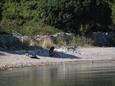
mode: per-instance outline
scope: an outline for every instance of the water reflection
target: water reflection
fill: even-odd
[[[110,63],[95,63],[93,64],[76,64],[70,65],[64,64],[52,66],[35,67],[29,68],[21,68],[10,70],[0,72],[0,86],[115,86],[115,68],[114,64]]]

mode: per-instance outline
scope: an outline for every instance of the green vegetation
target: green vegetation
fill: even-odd
[[[107,0],[44,0],[41,2],[40,9],[41,7],[40,13],[42,13],[41,17],[45,23],[56,27],[62,30],[67,31],[71,31],[76,33],[80,33],[82,30],[83,32],[100,31],[109,31],[112,29],[107,26],[113,25],[112,24],[112,18],[111,20],[112,12],[111,8],[112,9],[110,5],[111,1]],[[81,29],[81,26],[83,27],[81,31]],[[46,4],[43,2],[47,2]],[[112,7],[114,5],[113,3]]]
[[[23,25],[23,28],[19,31],[23,34],[21,35],[31,35],[29,36],[41,34],[42,35],[49,34],[53,34],[58,32],[61,30],[58,30],[58,29],[48,25],[40,24],[36,22],[35,23],[31,22],[32,23],[27,23]]]
[[[37,35],[45,35],[54,34],[62,31],[75,33],[76,36],[73,36],[73,38],[65,39],[67,38],[59,39],[58,39],[54,42],[51,41],[53,40],[49,40],[45,39],[41,46],[42,46],[46,48],[56,44],[57,45],[61,46],[62,45],[78,45],[82,46],[87,45],[92,45],[93,43],[93,41],[89,38],[87,38],[87,34],[93,32],[108,32],[115,31],[115,1],[113,0],[0,0],[0,34],[9,34],[18,33],[22,35],[32,36]],[[4,41],[0,41],[0,46],[4,46],[5,47],[4,45],[8,46],[8,47],[12,45],[13,43],[10,44],[9,42],[9,44]],[[111,45],[115,45],[115,40],[113,36],[111,43],[114,43]],[[29,43],[30,41],[26,41],[22,44],[29,45]],[[13,44],[15,44],[19,45],[18,42],[16,43]],[[38,42],[35,43],[35,44],[36,45]]]
[[[89,38],[83,36],[75,35],[77,36],[72,36],[72,37],[67,39],[61,38],[62,39],[57,39],[56,42],[54,42],[55,45],[60,46],[85,46],[83,47],[87,46],[85,47],[92,46],[93,46],[93,42],[94,44],[93,40],[92,40]]]
[[[38,0],[31,0],[33,1],[29,0],[3,0],[4,1],[0,1],[0,24],[1,30],[0,28],[0,33],[4,32],[9,33],[17,33],[17,32],[22,34],[23,35],[30,35],[45,34],[53,34],[57,32],[59,32],[59,30],[57,28],[47,25],[44,23],[42,21],[39,17],[39,7],[40,1]]]
[[[79,34],[82,32],[86,33],[94,31],[114,31],[115,25],[114,27],[115,21],[115,5],[114,0],[0,0],[0,33],[4,32],[9,33],[15,33],[17,32],[22,34],[23,35],[28,35],[47,34],[51,34],[61,31],[73,32],[77,34]]]

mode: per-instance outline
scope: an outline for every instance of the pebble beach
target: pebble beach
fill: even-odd
[[[3,70],[5,70],[15,68],[21,67],[38,66],[46,65],[63,64],[69,64],[73,63],[75,64],[79,63],[100,62],[114,62],[115,60],[115,48],[113,47],[94,47],[90,48],[81,48],[77,49],[77,52],[67,51],[63,49],[59,48],[60,49],[55,49],[56,52],[63,52],[58,54],[63,57],[61,57],[57,58],[59,57],[49,57],[47,53],[43,53],[43,55],[39,55],[38,53],[37,57],[41,59],[34,59],[29,57],[24,54],[26,53],[20,53],[22,54],[17,53],[13,53],[4,51],[0,51],[0,71]],[[18,51],[15,52],[22,52],[22,50]]]

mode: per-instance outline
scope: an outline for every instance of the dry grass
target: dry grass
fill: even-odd
[[[45,48],[49,48],[54,45],[53,41],[49,38],[45,38],[42,43],[42,47]]]

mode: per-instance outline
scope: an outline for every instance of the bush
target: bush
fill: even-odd
[[[83,36],[81,36],[77,35],[79,36],[74,36],[72,40],[71,41],[71,45],[80,46],[93,45],[93,41],[90,39]]]
[[[56,40],[56,45],[60,46],[64,46],[62,45],[66,46],[64,45],[71,46],[90,46],[88,45],[92,46],[93,45],[93,41],[90,39],[83,36],[82,36],[76,35],[78,36],[73,36],[69,38],[66,40],[64,39],[66,38],[59,39],[61,40]]]
[[[52,27],[51,26],[40,23],[36,22],[29,22],[31,23],[27,23],[23,25],[23,29],[19,32],[22,33],[24,35],[32,36],[37,35],[51,34],[53,34],[58,32],[60,31],[56,28]]]
[[[61,39],[57,41],[57,45],[60,46],[65,46],[66,45],[66,41],[65,41],[62,39]]]

